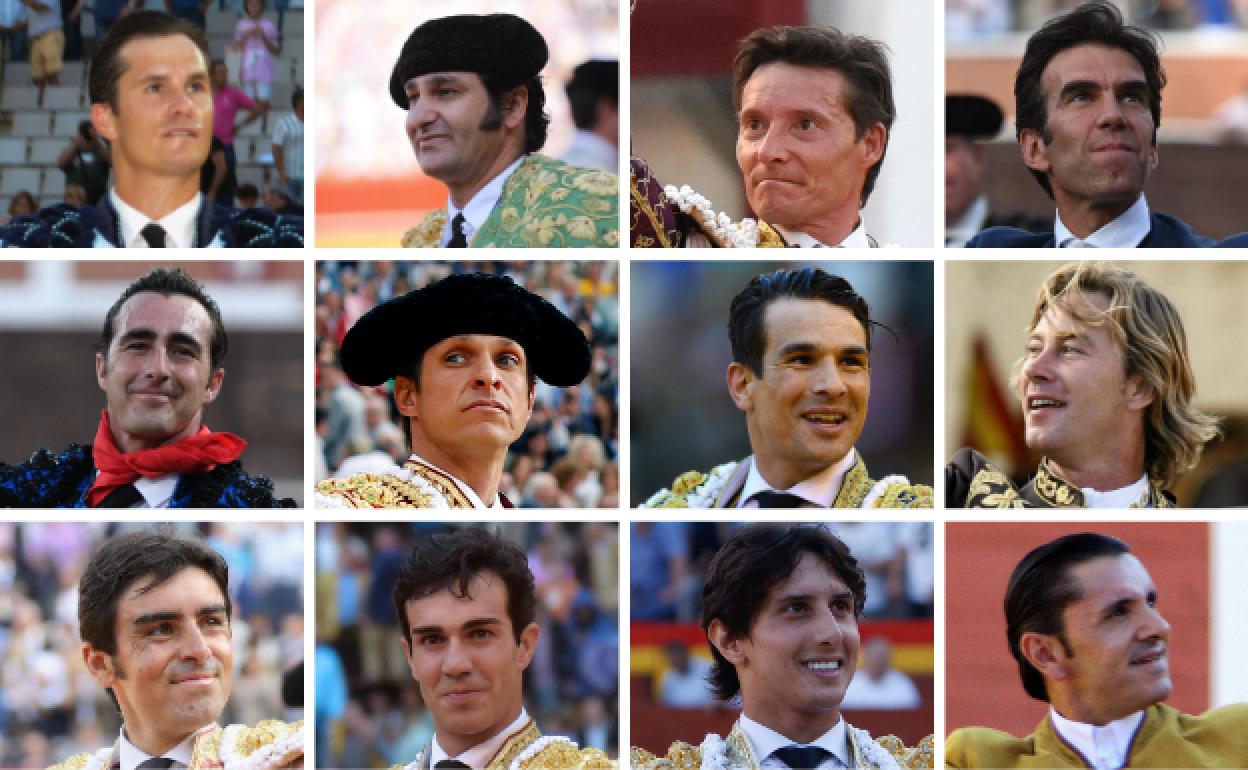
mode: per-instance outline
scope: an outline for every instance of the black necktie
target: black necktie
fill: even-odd
[[[173,766],[174,760],[167,757],[153,757],[146,760],[137,766],[137,770],[167,770]]]
[[[471,770],[469,765],[457,759],[448,758],[441,760],[435,764],[435,770]]]
[[[799,496],[785,492],[778,492],[769,490],[757,493],[750,498],[757,502],[759,508],[799,508],[809,504],[809,501]]]
[[[166,232],[163,227],[153,222],[143,227],[140,234],[147,243],[150,248],[166,248]]]
[[[452,221],[452,237],[448,243],[447,248],[466,248],[468,244],[463,228],[465,221],[462,212],[456,214]]]
[[[821,764],[829,753],[826,749],[818,746],[809,746],[803,747],[791,746],[773,751],[773,756],[794,770],[811,770]]]
[[[125,484],[116,488],[105,497],[98,507],[105,508],[128,508],[145,499],[132,484]],[[148,761],[155,761],[163,758],[154,758]],[[154,766],[150,767],[168,767],[168,765]],[[149,767],[148,765],[141,765],[141,767]]]

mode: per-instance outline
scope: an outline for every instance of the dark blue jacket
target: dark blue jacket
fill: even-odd
[[[1248,231],[1230,236],[1221,242],[1217,244],[1217,248],[1244,248],[1248,249]]]
[[[1188,225],[1174,217],[1162,213],[1150,212],[1151,226],[1149,233],[1136,248],[1203,248],[1215,245],[1213,239],[1195,234]],[[998,227],[988,229],[978,234],[966,244],[966,248],[1052,248],[1056,245],[1053,232],[1035,233],[1013,228]]]
[[[105,195],[98,205],[75,209],[65,204],[57,204],[41,210],[37,215],[20,217],[0,229],[0,247],[13,248],[112,248],[121,246],[118,216]],[[230,210],[205,200],[199,211],[195,247],[230,248],[303,248],[303,221],[301,217],[277,215],[267,209]]]

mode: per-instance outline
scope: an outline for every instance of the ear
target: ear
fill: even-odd
[[[395,377],[393,395],[396,407],[401,414],[407,417],[419,417],[419,393],[416,382],[408,377],[400,375]]]
[[[407,637],[401,635],[400,640],[402,647],[405,660],[408,665],[414,679],[418,679],[415,663],[412,659],[412,646]]]
[[[93,103],[91,107],[90,115],[92,124],[98,134],[111,143],[116,140],[118,134],[116,128],[116,116],[109,104],[105,103]]]
[[[84,663],[88,671],[100,686],[104,688],[111,688],[119,678],[113,665],[113,657],[85,642],[82,645],[82,654]]]
[[[95,365],[97,377],[97,382],[101,390],[106,390],[106,382],[107,366],[105,354],[97,352],[95,358]]]
[[[1133,410],[1143,410],[1156,400],[1156,391],[1150,383],[1137,373],[1127,376],[1125,384],[1126,399],[1128,407]]]
[[[520,670],[525,670],[530,664],[535,653],[536,647],[540,634],[540,628],[535,622],[531,622],[521,633],[519,640],[517,659]]]
[[[1067,678],[1065,649],[1056,635],[1033,632],[1025,632],[1020,639],[1020,649],[1025,659],[1047,679],[1062,681]]]
[[[204,402],[206,404],[212,403],[217,397],[220,391],[224,379],[225,373],[224,369],[219,367],[213,371],[207,384]]]
[[[1040,173],[1049,173],[1051,166],[1047,150],[1048,146],[1040,132],[1033,129],[1023,129],[1019,136],[1020,149],[1024,163],[1031,170]]]
[[[888,129],[881,123],[876,123],[865,132],[861,140],[864,160],[864,168],[869,169],[881,160],[884,154],[888,137]]]
[[[748,659],[744,647],[746,640],[731,634],[717,617],[711,621],[707,630],[708,640],[731,665],[738,666],[748,663]]]
[[[527,105],[529,96],[527,86],[518,86],[502,94],[500,110],[504,125],[511,129],[519,129],[523,127],[527,110]]]
[[[1149,165],[1150,171],[1156,170],[1159,165],[1159,154],[1157,145],[1155,139],[1150,148],[1150,152]]]
[[[756,377],[755,373],[746,365],[733,361],[727,369],[727,385],[730,395],[739,410],[749,413],[752,409],[752,400],[750,394],[750,386]]]

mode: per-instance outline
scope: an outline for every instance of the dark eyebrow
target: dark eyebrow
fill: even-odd
[[[193,347],[198,353],[202,348],[200,342],[193,336],[184,332],[172,332],[169,339],[171,343],[181,344]]]
[[[469,620],[462,624],[461,629],[465,630],[502,625],[502,620],[498,618],[487,617]],[[446,633],[445,629],[441,626],[432,626],[411,627],[410,632],[413,636],[429,633]]]
[[[134,621],[134,626],[140,626],[182,619],[182,614],[175,611],[157,611],[137,616]],[[195,612],[196,616],[226,614],[226,606],[222,603],[202,606]]]
[[[1101,90],[1100,84],[1094,81],[1088,80],[1077,80],[1064,83],[1059,92],[1059,101],[1074,92],[1081,91],[1097,91]]]
[[[118,340],[119,345],[129,341],[138,340],[151,341],[157,339],[158,335],[152,329],[133,329],[123,334]]]

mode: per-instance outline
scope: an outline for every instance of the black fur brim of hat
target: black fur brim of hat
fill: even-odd
[[[946,94],[946,136],[964,136],[974,139],[991,139],[1001,132],[1004,118],[1002,111],[994,102],[987,98],[976,94]]]
[[[576,324],[545,299],[521,287],[507,277],[477,273],[452,276],[378,305],[363,316],[346,334],[341,347],[341,368],[354,383],[364,386],[379,385],[405,371],[432,346],[454,335],[487,334],[513,339],[524,349],[531,371],[545,383],[562,387],[578,384],[588,375],[592,361],[589,342]]]
[[[487,15],[459,15],[430,20],[414,30],[402,48],[390,79],[390,92],[395,103],[402,109],[409,109],[404,85],[412,78],[435,72],[469,72],[492,75],[499,79],[500,86],[507,88],[518,85],[528,78],[538,75],[548,60],[548,48],[540,33],[528,22],[512,14],[498,13]]]

